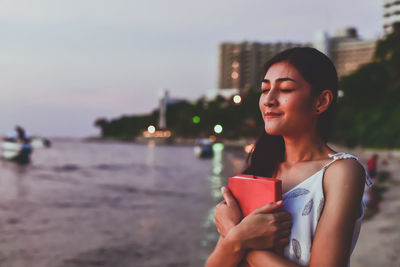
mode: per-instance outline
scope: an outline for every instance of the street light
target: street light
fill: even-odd
[[[152,125],[150,125],[147,129],[147,131],[151,134],[155,133],[156,128]]]
[[[240,104],[242,100],[241,96],[239,95],[235,95],[233,98],[233,102],[236,104]]]
[[[219,124],[218,124],[214,126],[214,131],[217,135],[218,134],[222,133],[223,129],[223,127]]]

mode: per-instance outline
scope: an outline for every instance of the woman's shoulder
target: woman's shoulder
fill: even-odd
[[[349,187],[364,188],[364,184],[366,180],[366,176],[365,169],[358,159],[358,158],[350,154],[346,153],[339,153],[334,156],[334,161],[329,166],[326,170],[324,176],[324,187],[327,190],[333,189],[334,190],[343,190],[344,187]]]
[[[360,162],[356,156],[346,153],[342,153],[344,154],[335,154],[333,157],[334,160],[327,169],[326,172],[333,173],[342,172],[351,173],[355,173],[364,174],[365,170],[363,166]]]

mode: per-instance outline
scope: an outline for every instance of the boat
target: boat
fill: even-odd
[[[26,163],[30,162],[30,156],[32,152],[32,147],[30,143],[28,142],[22,143],[24,142],[3,141],[2,144],[2,155],[3,159],[13,161],[15,161],[19,163]]]
[[[210,139],[204,138],[198,140],[196,146],[194,147],[194,151],[195,155],[199,158],[212,158],[213,156],[214,155],[212,145],[213,147],[213,143]]]
[[[51,146],[51,143],[49,139],[41,137],[32,137],[24,141],[14,138],[4,138],[4,139],[1,145],[2,151],[2,155],[1,155],[4,160],[13,161],[24,164],[30,162],[30,157],[34,149],[41,148],[46,148]]]
[[[39,148],[47,148],[51,146],[51,141],[49,139],[42,137],[32,137],[30,141],[30,144],[34,149]]]

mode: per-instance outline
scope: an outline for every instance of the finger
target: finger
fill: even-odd
[[[227,204],[224,198],[223,200],[218,203],[217,205],[222,205]]]
[[[279,231],[278,230],[278,234],[279,238],[285,238],[289,237],[291,232],[290,229],[285,229],[287,230]]]
[[[287,238],[283,238],[279,240],[277,244],[279,247],[288,245],[289,243],[289,238],[285,237]]]
[[[235,203],[235,200],[232,194],[228,188],[224,186],[221,189],[221,191],[225,201],[226,201],[227,205],[230,206]]]
[[[276,222],[279,222],[292,221],[292,218],[290,213],[282,211],[278,212],[275,212],[274,214],[274,218]]]
[[[284,230],[291,229],[292,225],[292,222],[290,221],[284,221],[286,222],[279,223],[278,228],[280,231]]]
[[[276,202],[272,202],[265,205],[253,211],[252,213],[269,213],[281,207],[283,202],[281,201],[283,200],[280,200]]]
[[[223,205],[226,205],[226,201],[224,200],[223,200],[219,202],[216,206],[217,209]]]

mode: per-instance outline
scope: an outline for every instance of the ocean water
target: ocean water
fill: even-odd
[[[143,145],[121,143],[85,142],[78,140],[54,140],[51,148],[34,150],[31,164],[23,166],[10,162],[0,161],[1,172],[0,179],[0,266],[13,267],[46,267],[113,266],[117,267],[134,266],[203,266],[205,259],[215,245],[217,234],[213,220],[214,206],[221,200],[220,187],[225,184],[227,177],[242,170],[246,156],[242,150],[238,150],[216,147],[214,158],[201,160],[195,157],[192,146],[158,146],[153,144]]]

